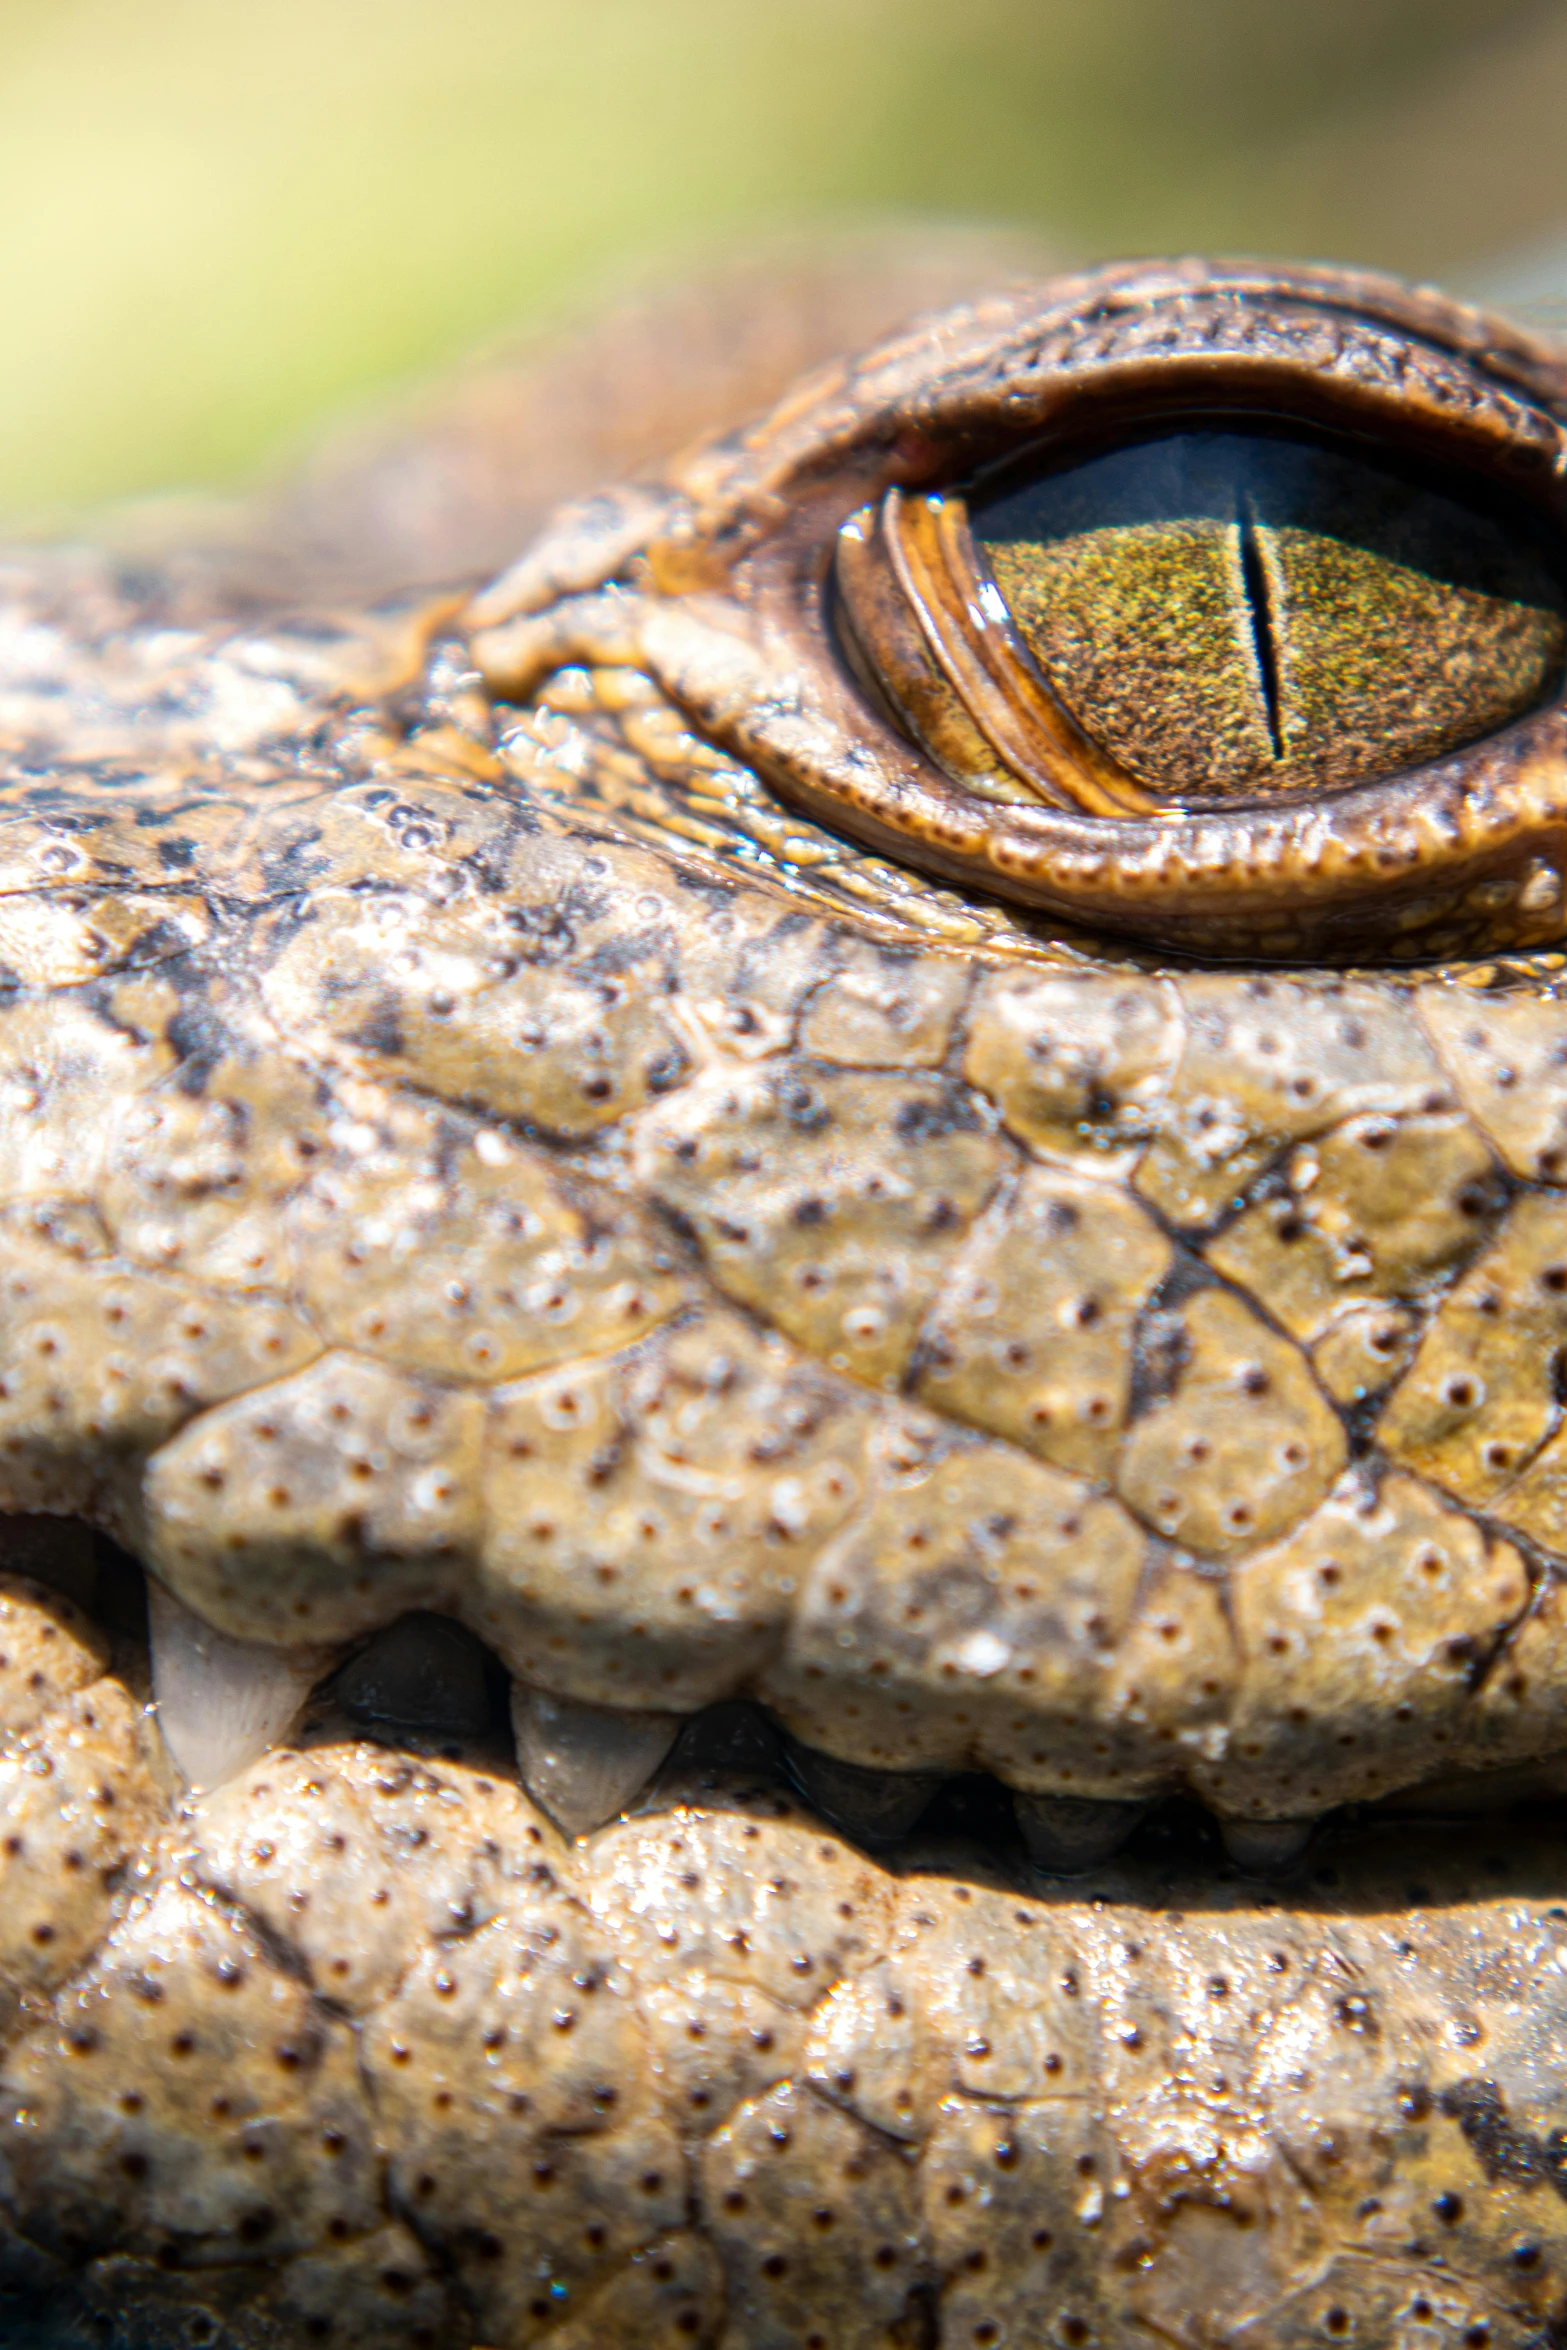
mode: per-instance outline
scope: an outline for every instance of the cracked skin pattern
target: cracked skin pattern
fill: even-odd
[[[1182,1790],[1237,1822],[1567,1776],[1567,998],[1550,944],[1396,970],[1205,968],[1090,937],[860,848],[789,801],[670,685],[674,625],[740,641],[718,559],[880,384],[940,362],[926,335],[821,381],[753,433],[570,516],[491,590],[352,616],[213,615],[181,578],[48,552],[9,564],[0,645],[0,1506],[93,1521],[220,1632],[329,1654],[416,1607],[460,1616],[522,1683],[590,1704],[680,1714],[746,1695],[809,1747],[874,1770],[987,1773],[1024,1795],[1139,1801]],[[186,1802],[130,1665],[66,1599],[21,1571],[0,1592],[1,2281],[66,2290],[133,2341],[767,2349],[1016,2345],[1542,2345],[1567,2326],[1562,1841],[1548,1825],[1358,1825],[1284,1888],[1146,1859],[1065,1889],[941,1843],[875,1861],[744,1774],[666,1774],[647,1809],[569,1845],[502,1767],[317,1736]]]

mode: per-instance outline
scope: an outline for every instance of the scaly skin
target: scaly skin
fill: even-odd
[[[496,1746],[366,1743],[330,1708],[222,1787],[188,1798],[150,1714],[136,1638],[77,1611],[22,1522],[0,1615],[2,2282],[50,2308],[48,2340],[140,2343],[712,2346],[1548,2343],[1567,2329],[1562,1840],[1550,1824],[1445,1818],[1566,1775],[1567,1010],[1541,877],[1556,771],[1528,771],[1527,868],[1484,846],[1433,916],[1405,890],[1390,928],[1407,968],[1197,966],[1162,951],[1188,900],[1091,877],[1105,928],[1007,909],[920,813],[896,862],[898,744],[840,773],[823,730],[856,689],[779,611],[768,549],[934,431],[923,383],[1014,331],[1016,304],[826,378],[753,433],[573,515],[487,591],[332,621],[192,622],[173,581],[61,554],[8,572],[0,714],[11,762],[0,821],[0,1505],[104,1528],[205,1625],[297,1661],[302,1684],[412,1608],[458,1616],[528,1690],[655,1721],[746,1698],[793,1740],[796,1772],[987,1773],[1035,1806],[1197,1796],[1244,1851],[1340,1805],[1380,1801],[1402,1816],[1333,1829],[1277,1891],[1238,1875],[1198,1831],[1065,1887],[939,1807],[919,1839],[871,1859],[779,1791],[777,1736],[754,1711],[679,1749],[639,1812],[568,1843]],[[1546,406],[1553,362],[1471,328],[1471,358]]]

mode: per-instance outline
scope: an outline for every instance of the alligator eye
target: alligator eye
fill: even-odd
[[[1435,759],[1498,730],[1538,705],[1555,684],[1567,645],[1567,604],[1528,520],[1310,436],[1188,427],[1049,469],[976,484],[971,494],[889,494],[844,525],[835,563],[843,632],[856,663],[945,772],[975,789],[1009,797],[1018,783],[1043,800],[1107,813],[1340,790]]]
[[[1090,947],[1112,935],[1160,953],[1336,964],[1523,952],[1567,939],[1567,353],[1429,291],[1354,272],[1190,262],[1130,264],[1014,291],[916,326],[797,387],[771,417],[683,460],[665,484],[586,509],[478,604],[477,658],[494,685],[522,692],[551,664],[589,659],[639,666],[755,788],[753,829],[781,856],[819,854],[778,803],[881,858],[968,891],[1014,904]]]

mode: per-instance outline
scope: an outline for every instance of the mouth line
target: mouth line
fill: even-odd
[[[605,1720],[661,1723],[638,1776],[606,1782],[620,1797],[583,1816],[519,1736],[528,1700],[495,1653],[456,1619],[418,1609],[318,1659],[315,1676],[289,1698],[273,1735],[223,1747],[224,1766],[207,1778],[188,1769],[176,1736],[172,1758],[188,1804],[271,1756],[362,1744],[421,1763],[495,1772],[519,1784],[570,1840],[614,1823],[741,1794],[759,1799],[782,1795],[885,1868],[1002,1884],[1043,1899],[1178,1881],[1186,1905],[1209,1880],[1222,1906],[1244,1885],[1264,1886],[1297,1907],[1336,1906],[1346,1897],[1340,1855],[1397,1823],[1410,1835],[1458,1838],[1495,1874],[1489,1846],[1499,1825],[1548,1830],[1561,1811],[1558,1788],[1517,1767],[1452,1775],[1292,1821],[1250,1820],[1220,1816],[1189,1792],[1169,1792],[1125,1803],[1023,1795],[984,1770],[877,1771],[859,1768],[801,1740],[762,1702],[739,1695],[682,1715],[636,1717],[545,1699],[552,1711],[582,1716],[590,1739]],[[164,1694],[158,1685],[157,1610],[173,1606],[131,1552],[76,1519],[9,1519],[13,1539],[23,1529],[22,1577],[64,1597],[104,1638],[111,1669],[170,1737],[167,1716],[191,1703],[189,1689]],[[250,1644],[228,1643],[188,1616],[204,1644],[266,1656]],[[1416,1885],[1408,1897],[1417,1909],[1427,1897]]]

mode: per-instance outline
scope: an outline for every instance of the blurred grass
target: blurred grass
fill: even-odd
[[[0,508],[14,514],[233,476],[289,444],[313,418],[361,401],[487,336],[557,310],[583,289],[754,229],[888,210],[1038,225],[1076,254],[1198,245],[1350,256],[1422,272],[1466,269],[1567,222],[1567,7],[1562,0],[787,0],[124,0],[0,0]]]

